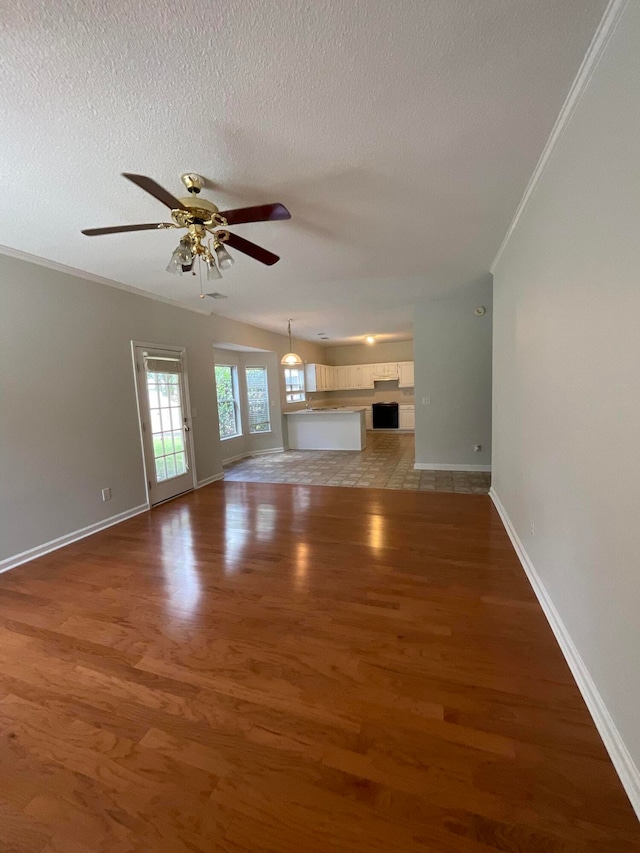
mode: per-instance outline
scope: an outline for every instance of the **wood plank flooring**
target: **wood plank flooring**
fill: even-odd
[[[640,827],[488,497],[417,492],[221,482],[0,576],[0,851],[10,853],[438,853],[494,851],[640,851]]]

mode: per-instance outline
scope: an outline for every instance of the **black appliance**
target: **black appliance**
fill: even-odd
[[[374,429],[399,429],[399,404],[395,402],[393,403],[372,403],[372,420]]]

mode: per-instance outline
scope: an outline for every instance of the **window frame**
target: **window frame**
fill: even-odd
[[[216,374],[216,400],[219,423],[219,437],[220,441],[225,441],[243,436],[242,422],[239,391],[238,365],[232,364],[221,364],[216,363],[214,366],[216,373],[218,368],[228,368],[231,372],[232,397],[221,401],[218,392],[219,387]],[[221,435],[220,403],[227,403],[232,402],[234,411],[236,432],[232,435]]]
[[[245,372],[246,394],[248,413],[248,430],[250,435],[262,435],[272,432],[272,425],[270,409],[269,380],[269,372],[267,366],[263,365],[245,365]],[[265,393],[265,409],[268,420],[263,422],[268,425],[268,429],[253,429],[251,419],[251,399],[249,395],[250,391],[248,376],[249,370],[259,370],[263,371],[265,379],[264,385]]]
[[[301,366],[285,366],[284,369],[285,395],[285,399],[287,404],[306,402],[306,378],[304,366],[300,365]],[[302,375],[302,385],[301,390],[292,390],[291,384],[287,382],[287,373],[295,370]]]

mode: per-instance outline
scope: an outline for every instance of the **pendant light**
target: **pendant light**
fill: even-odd
[[[292,351],[291,330],[291,318],[288,322],[289,351],[281,358],[281,364],[291,366],[302,365],[303,361],[299,355]]]

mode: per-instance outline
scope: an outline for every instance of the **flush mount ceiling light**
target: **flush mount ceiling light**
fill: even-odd
[[[278,256],[255,244],[226,230],[228,226],[256,222],[291,219],[291,215],[284,205],[277,203],[224,211],[220,212],[216,205],[206,199],[197,198],[204,184],[204,179],[199,175],[192,173],[182,174],[181,179],[189,193],[189,197],[177,198],[149,177],[130,173],[121,173],[128,179],[166,205],[171,211],[172,222],[129,225],[82,230],[83,235],[91,236],[136,231],[174,228],[187,229],[173,253],[165,271],[180,275],[191,272],[195,261],[199,259],[206,266],[207,279],[211,281],[222,278],[221,271],[232,267],[234,260],[225,248],[226,244],[266,265],[272,265],[280,261]]]
[[[375,337],[371,335],[369,335],[365,337],[365,340],[367,344],[374,344],[375,342]]]
[[[281,364],[289,366],[302,365],[303,361],[299,355],[292,351],[291,326],[291,318],[288,322],[289,352],[284,355],[281,360]]]

